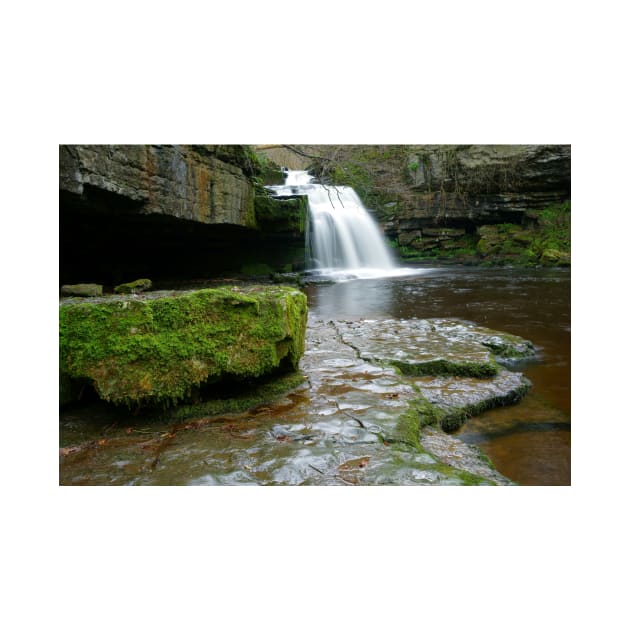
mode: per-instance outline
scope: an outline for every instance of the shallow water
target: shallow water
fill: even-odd
[[[101,404],[64,409],[60,417],[61,484],[157,484],[161,485],[208,484],[346,484],[460,484],[466,481],[443,467],[435,453],[399,450],[383,447],[382,434],[392,428],[413,391],[397,377],[394,370],[360,361],[352,348],[339,342],[339,327],[330,321],[367,319],[457,317],[530,339],[538,347],[537,357],[514,364],[514,370],[525,373],[534,386],[519,404],[490,411],[470,420],[456,435],[465,444],[441,443],[439,434],[426,437],[438,451],[458,450],[458,456],[475,458],[464,444],[481,447],[502,474],[521,484],[546,485],[570,484],[570,272],[563,270],[521,270],[446,267],[418,269],[418,274],[307,287],[310,313],[309,341],[301,366],[310,384],[272,404],[248,412],[219,418],[195,418],[185,421],[149,422],[124,411],[114,412]]]
[[[501,473],[523,485],[570,485],[570,269],[518,269],[450,267],[419,268],[419,275],[375,280],[363,280],[308,288],[309,306],[313,314],[324,319],[460,317],[491,328],[521,336],[532,341],[537,349],[536,359],[515,363],[513,368],[522,371],[532,382],[533,388],[518,405],[491,410],[471,420],[455,434],[460,440],[478,446],[487,454]]]

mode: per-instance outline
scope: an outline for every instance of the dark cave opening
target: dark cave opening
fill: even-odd
[[[60,254],[59,266],[60,284],[72,284],[84,282],[103,284],[107,290],[115,285],[138,278],[150,278],[158,284],[239,274],[245,265],[264,264],[275,270],[303,265],[303,243],[300,239],[284,234],[274,234],[228,224],[206,224],[165,215],[143,213],[143,204],[113,193],[92,189],[80,196],[61,191],[59,216]]]

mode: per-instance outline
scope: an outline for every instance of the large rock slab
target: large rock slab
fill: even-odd
[[[534,345],[526,339],[478,326],[468,321],[453,319],[404,320],[364,320],[357,322],[340,322],[339,327],[344,341],[356,349],[360,356],[365,360],[389,363],[399,368],[406,375],[452,375],[484,378],[495,376],[500,372],[494,355],[505,357],[521,357],[534,355]]]
[[[366,320],[336,323],[344,342],[352,347],[362,359],[381,365],[390,365],[400,372],[416,393],[408,410],[402,413],[394,435],[408,441],[414,441],[425,426],[437,426],[447,431],[456,430],[470,417],[490,408],[517,402],[532,385],[522,374],[504,369],[498,363],[534,355],[535,349],[531,342],[521,337],[483,327],[467,321],[457,319]]]
[[[443,431],[454,418],[468,418],[471,410],[517,401],[518,395],[509,397],[512,390],[524,393],[520,374],[500,370],[496,376],[485,379],[442,375],[417,376],[404,374],[387,361],[362,359],[348,332],[365,324],[370,333],[397,331],[399,348],[406,345],[413,336],[414,326],[394,326],[394,319],[376,323],[324,321],[309,317],[306,350],[299,364],[308,384],[278,400],[268,401],[244,413],[226,413],[238,409],[225,400],[226,408],[202,411],[190,418],[169,411],[170,424],[148,424],[138,430],[120,427],[104,438],[85,435],[63,441],[61,452],[63,462],[60,479],[63,484],[172,484],[351,485],[507,485],[512,482],[497,472],[477,446],[465,444]],[[475,329],[479,340],[504,334],[449,319],[460,338]],[[78,434],[71,417],[64,433]],[[446,322],[441,329],[446,336]]]
[[[114,403],[172,403],[186,399],[197,387],[226,378],[258,378],[282,368],[296,369],[304,350],[307,311],[306,296],[295,288],[281,287],[224,288],[184,292],[161,292],[129,296],[111,296],[91,299],[69,298],[60,303],[60,371],[67,392],[67,378],[88,380],[101,398]]]

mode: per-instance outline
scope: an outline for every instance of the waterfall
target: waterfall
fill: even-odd
[[[376,222],[370,215],[353,189],[346,186],[326,186],[314,183],[307,171],[286,171],[285,185],[266,187],[276,196],[306,195],[308,199],[308,212],[306,234],[307,256],[307,267],[320,274],[340,279],[377,277],[395,275],[400,275],[409,271],[398,268]]]

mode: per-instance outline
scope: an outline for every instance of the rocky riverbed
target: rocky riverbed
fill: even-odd
[[[217,415],[165,416],[158,420],[111,412],[97,405],[91,413],[74,407],[61,414],[60,484],[221,485],[496,485],[512,483],[498,472],[476,446],[465,444],[445,433],[481,409],[517,401],[528,388],[528,381],[518,373],[506,371],[497,361],[498,355],[532,355],[535,349],[524,339],[478,327],[462,320],[409,320],[327,321],[309,316],[305,353],[299,365],[306,381],[281,398],[268,401],[243,412]]]

